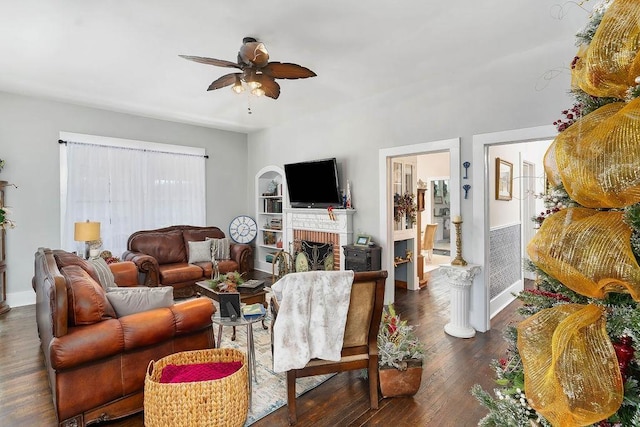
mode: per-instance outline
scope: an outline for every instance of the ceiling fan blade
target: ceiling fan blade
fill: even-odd
[[[280,88],[279,83],[275,82],[274,78],[268,75],[262,74],[256,74],[255,78],[261,85],[261,89],[264,90],[264,95],[274,99],[278,99],[280,92]]]
[[[307,78],[317,76],[314,72],[307,68],[296,64],[291,63],[269,62],[267,65],[260,69],[261,72],[274,78],[293,79]]]
[[[181,57],[188,60],[204,64],[217,66],[222,67],[236,68],[241,69],[240,65],[236,63],[229,61],[212,58],[202,57],[197,56],[179,55]]]
[[[211,83],[207,90],[209,91],[219,89],[234,84],[239,76],[241,76],[241,73],[233,73],[222,76]]]

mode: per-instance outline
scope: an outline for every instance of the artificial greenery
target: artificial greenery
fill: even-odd
[[[241,274],[237,272],[228,272],[230,273],[223,274],[208,280],[210,287],[217,290],[221,292],[237,292],[237,286],[244,283],[244,279],[243,279]]]
[[[0,228],[14,228],[15,226],[15,222],[8,217],[9,215],[9,211],[6,207],[1,204],[0,205]]]
[[[425,356],[425,350],[423,345],[418,338],[414,331],[414,327],[407,324],[406,320],[401,320],[400,315],[396,313],[393,304],[389,304],[385,309],[382,316],[381,323],[377,339],[379,358],[379,366],[383,367],[387,366],[402,370],[407,370],[409,360],[423,360]]]
[[[412,223],[416,221],[417,217],[417,205],[415,201],[415,195],[411,193],[406,193],[403,195],[396,194],[394,197],[394,217],[395,221],[400,221],[404,217]]]

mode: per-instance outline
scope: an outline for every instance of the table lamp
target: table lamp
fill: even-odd
[[[74,240],[78,241],[85,242],[84,259],[88,259],[90,251],[90,242],[100,239],[100,222],[91,222],[88,220],[85,222],[76,222],[74,232]]]

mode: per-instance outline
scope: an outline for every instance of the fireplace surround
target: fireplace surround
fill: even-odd
[[[285,236],[287,247],[293,252],[293,245],[295,241],[307,241],[319,243],[333,243],[334,270],[344,270],[345,258],[341,246],[353,243],[353,216],[357,210],[351,209],[333,209],[331,213],[326,209],[310,208],[289,208],[284,210],[285,219]]]

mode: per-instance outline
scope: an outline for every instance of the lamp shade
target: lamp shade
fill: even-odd
[[[89,241],[98,240],[100,237],[100,222],[91,222],[87,221],[85,222],[76,222],[74,230],[74,240],[79,241]]]

